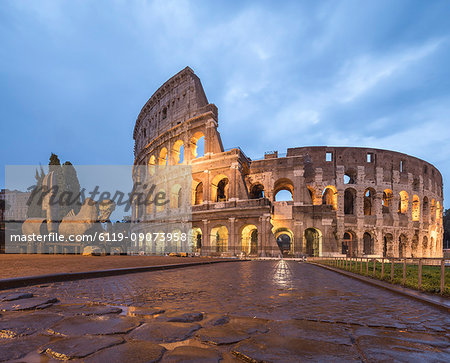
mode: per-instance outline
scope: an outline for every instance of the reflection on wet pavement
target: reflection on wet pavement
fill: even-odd
[[[0,361],[22,358],[16,351],[21,347],[29,360],[33,357],[60,359],[64,356],[94,361],[117,355],[127,358],[134,348],[137,361],[149,354],[164,361],[179,361],[184,354],[194,361],[242,360],[295,362],[299,360],[357,360],[362,361],[385,360],[420,360],[449,361],[449,316],[444,312],[424,304],[363,283],[312,265],[292,261],[280,260],[276,261],[255,261],[195,267],[49,284],[5,291],[0,294],[0,300],[8,296],[21,299],[0,302],[0,310],[5,310],[0,320]],[[113,337],[116,339],[99,339],[103,337]],[[95,348],[86,350],[86,344]]]

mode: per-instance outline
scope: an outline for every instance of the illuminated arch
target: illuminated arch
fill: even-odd
[[[168,164],[168,152],[166,147],[163,147],[160,152],[159,156],[159,160],[158,164],[163,166]]]
[[[406,191],[402,191],[399,193],[400,197],[399,204],[398,213],[402,214],[406,214],[408,211],[409,201],[409,197],[407,192]]]
[[[419,221],[420,219],[420,200],[418,196],[417,195],[413,195],[412,208],[412,220],[415,221]]]
[[[229,182],[228,177],[222,174],[219,174],[214,177],[211,183],[211,200],[214,202],[218,202],[227,201],[229,196],[228,192],[229,188]]]
[[[205,150],[198,150],[198,148],[199,140],[203,138],[204,140],[205,138],[204,132],[198,131],[191,137],[190,144],[191,153],[193,158],[194,159],[198,157],[199,157],[204,156]],[[201,155],[199,156],[199,154],[203,154]]]
[[[174,143],[172,153],[173,156],[172,157],[174,164],[182,164],[184,161],[184,144],[182,140],[178,140]]]
[[[250,254],[254,255],[257,254],[258,250],[258,230],[256,226],[252,224],[249,224],[242,227],[240,235],[241,235],[241,249],[246,255],[250,255]]]
[[[329,185],[325,187],[322,195],[322,204],[327,205],[331,205],[334,211],[338,209],[338,192],[335,186]]]
[[[287,178],[281,178],[275,182],[273,196],[274,194],[274,200],[277,201],[277,194],[279,198],[282,194],[278,195],[278,193],[284,190],[288,192],[290,195],[290,197],[287,193],[286,197],[279,199],[279,200],[283,199],[284,200],[293,200],[294,188],[293,184],[291,180]]]
[[[227,252],[228,250],[228,230],[225,225],[220,225],[211,229],[210,238],[212,250],[212,252],[220,253]]]

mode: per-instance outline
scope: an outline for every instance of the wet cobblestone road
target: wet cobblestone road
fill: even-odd
[[[93,303],[120,307],[124,311],[116,316],[127,320],[129,330],[108,332],[124,341],[100,344],[98,351],[85,354],[89,359],[92,353],[98,354],[139,342],[146,341],[168,350],[159,355],[155,362],[162,356],[163,361],[186,361],[185,357],[194,357],[191,361],[197,361],[206,354],[212,354],[206,361],[231,361],[243,358],[265,361],[295,362],[300,359],[313,361],[340,360],[372,361],[385,359],[403,361],[450,361],[450,316],[445,312],[414,300],[383,290],[309,264],[283,260],[279,261],[255,261],[212,265],[51,284],[11,290],[1,293],[26,292],[45,299],[57,298],[60,302],[37,312],[5,312],[0,322],[0,334],[9,314],[20,314],[33,317],[43,313],[57,314],[68,319],[83,319],[76,311],[81,311]],[[19,344],[22,339],[36,339],[51,336],[50,345],[56,336],[82,336],[86,335],[112,337],[99,332],[71,331],[65,335],[57,329],[68,329],[64,326],[35,332],[26,338],[0,339],[0,344]],[[52,349],[43,351],[53,357]],[[96,323],[88,320],[87,325]]]

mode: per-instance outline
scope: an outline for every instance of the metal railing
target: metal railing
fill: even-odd
[[[423,291],[424,268],[431,267],[435,270],[440,269],[439,286],[438,290],[441,295],[447,294],[445,285],[446,277],[445,279],[446,270],[449,266],[450,260],[443,258],[382,258],[360,257],[309,257],[308,261],[316,262],[322,264],[332,266],[337,268],[386,281],[393,283],[398,283],[399,279],[396,275],[401,271],[401,285],[416,288]],[[417,266],[417,285],[409,283],[407,285],[407,275],[415,280],[414,271]],[[430,278],[430,272],[427,272],[426,277]]]

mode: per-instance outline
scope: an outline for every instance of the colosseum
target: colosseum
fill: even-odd
[[[133,137],[135,141],[135,165],[189,165],[192,171],[192,213],[189,221],[193,250],[205,255],[292,256],[442,257],[443,229],[442,225],[443,183],[441,173],[430,163],[402,153],[372,148],[315,146],[288,148],[285,156],[278,155],[278,151],[267,152],[263,159],[251,160],[239,147],[225,151],[218,128],[218,109],[208,101],[199,78],[187,67],[164,83],[151,97],[140,112],[135,125]],[[135,231],[145,230],[147,224],[133,224]],[[143,217],[133,211],[133,222]],[[159,211],[149,211],[148,219]]]

